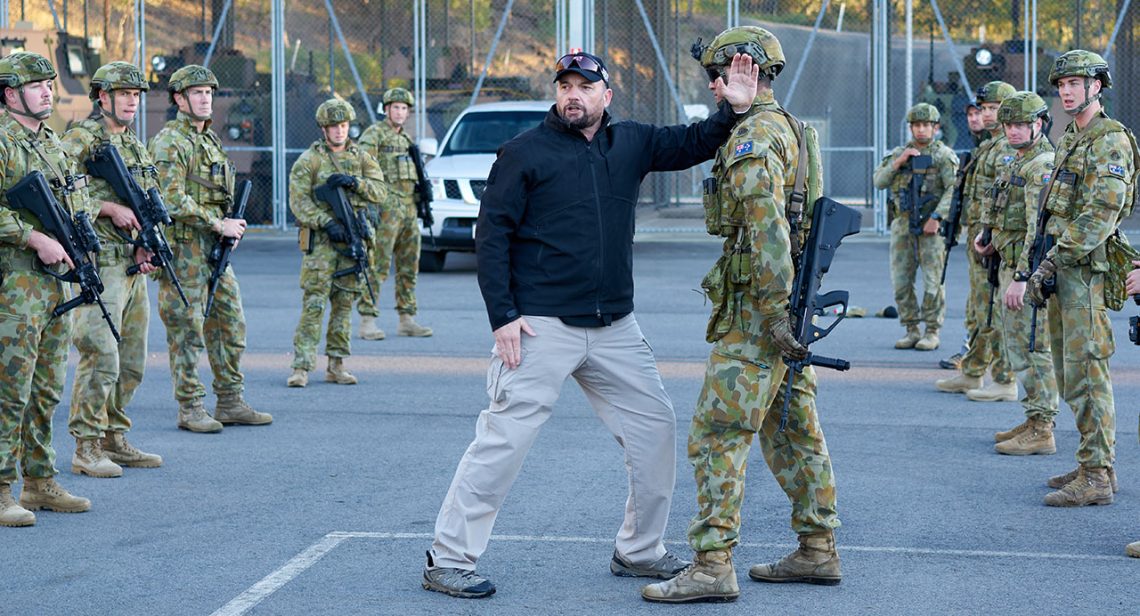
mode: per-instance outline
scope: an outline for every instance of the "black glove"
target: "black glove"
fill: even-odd
[[[1028,280],[1025,294],[1025,298],[1028,303],[1039,308],[1044,306],[1047,298],[1051,291],[1050,284],[1054,277],[1056,270],[1056,265],[1051,259],[1047,258],[1042,260],[1039,266],[1030,276]]]
[[[333,220],[328,223],[323,227],[331,242],[338,243],[347,243],[350,239],[347,231],[345,228],[339,221]]]
[[[795,336],[792,330],[789,317],[784,316],[770,322],[768,326],[768,333],[772,340],[780,350],[782,355],[787,358],[795,361],[799,361],[808,357],[808,349],[799,342]]]
[[[342,187],[348,190],[355,190],[358,184],[358,181],[356,177],[350,175],[339,173],[335,173],[330,175],[326,182],[329,186],[336,187]]]

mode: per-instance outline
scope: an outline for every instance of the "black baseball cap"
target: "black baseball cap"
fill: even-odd
[[[558,81],[564,74],[571,72],[579,74],[591,82],[602,80],[608,85],[609,75],[603,61],[595,55],[583,52],[574,52],[562,56],[556,63],[555,67],[556,73],[554,81]]]

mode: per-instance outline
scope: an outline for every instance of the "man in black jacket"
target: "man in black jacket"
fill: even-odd
[[[730,134],[738,113],[746,113],[756,93],[758,70],[749,57],[737,54],[726,77],[715,84],[726,102],[708,120],[688,126],[659,127],[633,122],[612,122],[606,108],[613,97],[603,60],[586,53],[564,55],[556,65],[556,102],[541,125],[503,145],[489,175],[477,225],[478,278],[496,343],[488,377],[489,406],[478,418],[476,436],[460,462],[436,521],[435,537],[423,575],[423,588],[465,598],[487,597],[496,592],[493,583],[474,572],[476,561],[485,549],[499,509],[541,427],[548,418],[565,380],[572,375],[624,450],[631,487],[610,568],[615,575],[669,579],[689,564],[666,552],[663,541],[675,478],[676,419],[650,350],[633,315],[632,246],[635,208],[642,179],[650,172],[680,170],[710,159]]]

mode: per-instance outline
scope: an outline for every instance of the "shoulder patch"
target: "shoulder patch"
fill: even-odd
[[[750,141],[739,143],[735,145],[734,150],[734,156],[739,157],[753,152],[753,141]]]
[[[1123,165],[1111,163],[1106,166],[1107,171],[1111,174],[1119,177],[1123,179],[1125,171]]]
[[[1042,183],[1048,183],[1051,177],[1051,173],[1050,172],[1046,172],[1042,174],[1041,179]]]
[[[1015,159],[1015,155],[1006,155],[1002,157],[1002,163],[1007,165]]]

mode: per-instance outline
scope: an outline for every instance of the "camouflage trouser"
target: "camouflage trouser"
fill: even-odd
[[[0,284],[0,365],[4,371],[0,382],[0,481],[10,483],[18,480],[17,459],[23,475],[38,478],[52,477],[57,473],[54,467],[55,453],[52,447],[52,416],[64,388],[70,339],[70,321],[69,317],[51,318],[51,310],[64,299],[61,283],[46,275],[22,269],[2,272]]]
[[[995,382],[1006,384],[1012,382],[1014,377],[1001,342],[1001,335],[998,329],[1001,298],[994,291],[994,307],[995,313],[991,325],[987,326],[990,297],[992,287],[987,281],[987,269],[981,264],[981,258],[973,248],[973,240],[981,231],[981,225],[970,226],[967,245],[969,269],[969,291],[966,307],[967,334],[969,338],[969,349],[963,357],[960,369],[963,374],[973,377],[983,377],[989,368]]]
[[[840,525],[836,510],[835,482],[829,454],[815,408],[816,376],[811,366],[795,376],[786,429],[783,433],[778,431],[788,370],[751,308],[747,305],[732,317],[737,321],[731,331],[715,344],[707,365],[705,379],[691,425],[688,443],[688,457],[695,470],[698,510],[688,529],[689,543],[695,551],[724,550],[738,544],[747,462],[753,435],[757,434],[764,459],[792,505],[791,528],[800,535],[835,529]]]
[[[944,256],[944,241],[938,234],[917,236],[909,233],[907,217],[894,218],[891,227],[891,277],[901,325],[910,326],[925,322],[927,329],[936,331],[942,327],[945,311],[944,286],[940,283]],[[916,274],[920,267],[922,271],[923,295],[921,311],[914,290]]]
[[[302,313],[294,337],[294,359],[291,367],[308,371],[315,369],[316,350],[320,340],[320,329],[326,302],[332,304],[326,336],[326,356],[342,358],[350,355],[351,320],[352,303],[357,299],[361,285],[357,277],[352,275],[336,279],[332,277],[333,272],[350,264],[332,252],[322,239],[320,244],[303,257],[300,285],[303,290]]]
[[[215,394],[221,395],[242,393],[244,386],[244,377],[240,370],[240,361],[246,345],[246,326],[238,283],[230,266],[220,278],[209,318],[203,316],[207,298],[209,269],[203,259],[201,263],[179,264],[178,271],[183,289],[190,303],[189,308],[183,305],[172,283],[164,276],[160,277],[159,299],[159,314],[165,325],[169,350],[169,359],[175,398],[182,403],[206,397],[206,389],[198,375],[198,362],[202,352],[206,351],[214,378],[212,386]],[[195,276],[183,275],[188,270],[199,274]],[[176,245],[176,260],[181,256]]]
[[[393,260],[395,261],[395,306],[398,314],[417,314],[415,290],[417,279],[421,245],[421,233],[412,196],[395,195],[381,210],[381,221],[377,226],[371,255],[373,259],[373,281],[378,298],[383,283],[387,280]],[[379,309],[365,292],[358,302],[358,312],[363,316],[379,316]]]
[[[94,305],[81,306],[73,311],[73,342],[80,355],[72,392],[69,425],[69,433],[77,439],[99,438],[106,432],[126,432],[132,425],[124,410],[143,378],[146,360],[149,308],[146,275],[126,276],[126,269],[135,262],[132,258],[115,257],[107,259],[101,252],[99,263],[100,276],[104,284],[103,300],[122,341],[116,342],[98,307]]]
[[[1088,266],[1059,269],[1056,274],[1056,295],[1047,299],[1048,319],[1053,362],[1060,392],[1075,414],[1076,424],[1081,435],[1076,457],[1079,464],[1085,467],[1101,467],[1113,464],[1115,440],[1115,409],[1108,361],[1115,351],[1113,333],[1104,303],[1104,274],[1092,272]]]
[[[1051,422],[1058,412],[1058,391],[1049,342],[1046,312],[1038,310],[1035,352],[1028,351],[1032,316],[1032,306],[1027,304],[1022,309],[1017,311],[1006,308],[1001,295],[1012,281],[1014,269],[1003,266],[1000,271],[1000,283],[999,295],[994,302],[1000,302],[1000,322],[1001,346],[1005,351],[1011,370],[1020,376],[1020,381],[1027,394],[1021,401],[1027,418]]]

